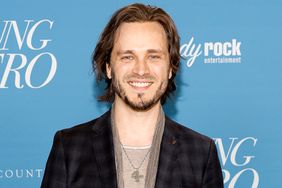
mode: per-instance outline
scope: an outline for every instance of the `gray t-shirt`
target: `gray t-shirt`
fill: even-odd
[[[123,145],[122,153],[123,169],[123,173],[124,187],[127,188],[144,188],[145,184],[145,181],[147,166],[148,165],[149,153],[148,153],[151,146],[137,147],[127,146]],[[132,167],[132,165],[136,168],[139,168],[137,172],[136,170]],[[124,149],[127,153],[125,155]],[[132,164],[130,164],[130,160],[131,162]]]

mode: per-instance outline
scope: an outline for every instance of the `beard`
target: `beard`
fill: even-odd
[[[125,90],[122,86],[119,80],[117,79],[116,78],[114,73],[112,73],[112,87],[114,91],[130,108],[135,111],[146,111],[150,109],[158,103],[165,92],[167,88],[168,82],[168,80],[165,80],[161,82],[161,83],[154,94],[150,99],[145,100],[143,99],[144,93],[136,93],[138,100],[134,101],[131,100],[128,96]],[[148,78],[152,79],[155,77],[149,76],[150,77],[143,76],[143,79],[148,79]],[[139,76],[135,76],[135,77],[139,78],[141,77]],[[130,76],[131,78],[134,77],[134,76]]]

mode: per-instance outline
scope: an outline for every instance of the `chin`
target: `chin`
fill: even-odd
[[[137,101],[140,101],[138,102],[137,103],[135,99],[135,102],[134,102],[127,97],[125,97],[124,100],[125,103],[132,109],[136,111],[143,112],[147,111],[154,107],[159,101],[159,99],[151,98],[152,99],[141,98],[137,98]]]

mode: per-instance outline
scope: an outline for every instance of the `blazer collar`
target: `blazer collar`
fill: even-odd
[[[116,168],[115,163],[114,149],[112,133],[111,124],[110,114],[110,110],[97,119],[97,120],[92,128],[93,132],[93,147],[94,153],[99,170],[100,177],[104,186],[108,188],[117,188]],[[173,121],[166,117],[165,122],[165,126],[161,144],[161,149],[159,158],[158,173],[157,171],[156,187],[158,187],[160,181],[168,178],[173,160],[175,162],[176,154],[175,150],[179,144],[178,140],[179,134],[178,128]]]
[[[165,123],[165,127],[162,140],[159,158],[158,170],[157,175],[155,186],[155,188],[162,188],[163,185],[168,185],[173,182],[172,177],[172,170],[176,160],[177,156],[177,149],[180,144],[179,139],[180,132],[178,126],[171,120],[166,116]]]
[[[112,133],[110,115],[110,111],[108,111],[99,118],[97,120],[92,128],[93,132],[93,145],[94,155],[98,166],[100,178],[105,188],[117,188],[116,168],[115,164],[114,149]]]

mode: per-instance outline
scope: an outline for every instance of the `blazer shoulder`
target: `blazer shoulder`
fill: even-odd
[[[175,130],[179,136],[180,139],[183,139],[187,141],[187,140],[192,141],[198,143],[207,143],[209,144],[214,141],[209,137],[187,127],[167,117],[166,118],[167,123],[170,128],[171,129]]]
[[[91,120],[87,122],[82,123],[77,125],[71,126],[73,127],[63,129],[58,131],[58,133],[65,135],[71,135],[80,134],[85,132],[89,132],[95,124],[95,122],[96,122],[98,118]]]
[[[102,130],[106,125],[104,124],[109,124],[109,119],[110,113],[108,110],[107,112],[101,115],[101,116],[87,122],[76,125],[72,127],[60,130],[56,133],[59,133],[63,135],[67,135],[71,136],[87,134],[91,133],[93,131],[97,131],[101,129]]]

